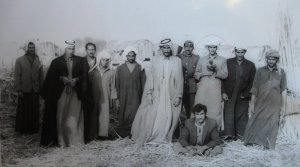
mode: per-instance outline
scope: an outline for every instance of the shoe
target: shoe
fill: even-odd
[[[224,141],[229,142],[233,141],[234,140],[234,136],[227,135],[229,136],[224,136],[222,137]]]
[[[105,141],[108,140],[108,137],[104,136],[99,136],[95,139],[101,141]]]
[[[117,132],[115,129],[116,128],[112,128],[111,130],[112,134],[111,133],[112,138],[117,139],[122,139],[123,137],[119,134]]]

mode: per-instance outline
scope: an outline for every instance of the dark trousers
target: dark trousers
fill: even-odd
[[[182,99],[183,106],[185,109],[185,111],[187,119],[189,119],[191,115],[194,104],[195,98],[196,93],[184,93]]]
[[[247,124],[248,120],[248,109],[249,103],[248,99],[242,99],[238,97],[233,97],[224,103],[224,128],[223,135],[235,136],[240,137],[244,135],[245,128]]]
[[[18,132],[25,134],[29,134],[38,133],[39,129],[39,97],[38,93],[32,91],[28,93],[23,93],[23,96],[18,98],[18,102],[17,109],[15,127],[15,131]]]
[[[179,131],[181,125],[182,127],[186,119],[189,119],[191,115],[194,104],[195,98],[196,93],[184,93],[182,99],[182,101],[184,109],[182,108],[179,118],[179,123],[176,129],[175,130],[174,135],[172,135],[176,138],[180,137],[179,136]]]
[[[94,140],[98,137],[98,120],[99,114],[98,109],[93,103],[89,103],[87,100],[83,100],[82,107],[83,105],[84,115],[84,133],[85,143],[87,143]]]

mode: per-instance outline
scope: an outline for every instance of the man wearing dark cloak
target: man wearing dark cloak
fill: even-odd
[[[123,53],[123,57],[127,59],[124,63],[117,68],[116,73],[116,87],[118,98],[120,104],[119,113],[119,126],[115,129],[118,134],[122,137],[126,137],[130,135],[131,126],[136,114],[138,108],[141,102],[144,86],[146,78],[144,70],[141,65],[136,62],[137,49],[129,46],[125,49]]]
[[[48,71],[46,77],[41,93],[42,96],[45,100],[45,109],[44,114],[40,145],[45,146],[68,146],[74,143],[83,143],[83,117],[81,111],[81,106],[82,92],[85,92],[86,86],[86,77],[85,75],[86,73],[83,67],[83,58],[74,55],[75,45],[75,41],[65,41],[66,45],[65,54],[61,56],[54,59],[51,63]],[[72,114],[78,118],[73,119]],[[66,98],[62,100],[63,97],[68,97]],[[74,136],[69,136],[72,134]]]
[[[93,43],[87,43],[85,47],[86,49],[87,54],[84,58],[84,68],[89,70],[84,70],[88,73],[86,75],[88,76],[86,93],[85,91],[82,106],[83,106],[84,114],[84,130],[85,142],[87,143],[91,141],[96,139],[98,136],[98,121],[100,102],[99,100],[100,96],[99,75],[100,75],[99,71],[94,67],[97,66],[97,57],[95,56],[96,50],[96,45]]]

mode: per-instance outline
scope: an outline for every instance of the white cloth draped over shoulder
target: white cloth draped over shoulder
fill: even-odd
[[[141,144],[151,142],[160,144],[161,143],[168,143],[172,142],[173,133],[177,125],[181,108],[182,103],[175,107],[172,102],[177,98],[182,98],[183,88],[183,77],[181,63],[181,59],[173,55],[168,58],[160,54],[153,58],[151,68],[147,74],[147,78],[142,99],[141,105],[140,105],[134,120],[131,131],[132,139],[136,141],[136,143]],[[151,103],[148,96],[152,96],[152,103]]]
[[[90,72],[94,70],[97,70],[97,78],[99,85],[100,90],[99,101],[99,111],[98,122],[99,120],[98,129],[98,136],[104,137],[108,137],[109,130],[110,110],[112,107],[112,100],[117,98],[117,94],[115,86],[115,71],[113,70],[109,67],[101,70],[99,63],[100,64],[101,59],[111,59],[111,55],[108,50],[104,50],[97,54],[96,62],[95,66],[90,69]]]

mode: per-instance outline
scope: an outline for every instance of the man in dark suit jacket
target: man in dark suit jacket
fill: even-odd
[[[251,97],[250,90],[251,89],[256,70],[254,63],[244,58],[246,52],[246,48],[240,47],[235,47],[234,51],[236,56],[236,57],[227,60],[228,76],[226,79],[222,80],[222,95],[224,102],[225,100],[224,107],[224,129],[223,133],[225,140],[230,140],[238,138],[242,139],[246,125],[248,121],[248,111],[249,101]]]
[[[99,88],[100,90],[99,81],[100,74],[96,67],[94,66],[97,66],[97,57],[95,56],[96,52],[96,45],[93,43],[86,43],[85,47],[87,54],[83,59],[84,59],[84,65],[83,65],[86,73],[87,79],[87,87],[86,92],[83,93],[82,105],[84,112],[84,129],[85,143],[87,143],[96,139],[97,139],[98,135],[99,114],[100,102],[100,95]]]
[[[35,49],[35,43],[29,42],[27,47],[27,51],[25,55],[20,57],[16,60],[15,69],[15,86],[18,93],[18,102],[16,118],[15,131],[20,133],[25,134],[37,133],[39,129],[39,94],[42,83],[44,78],[43,75],[43,68]]]
[[[218,128],[216,121],[206,116],[207,110],[206,106],[201,104],[196,104],[192,111],[195,115],[195,117],[190,119],[186,120],[184,126],[180,130],[180,134],[179,143],[174,143],[174,151],[180,153],[188,154],[193,155],[208,155],[213,156],[222,153],[222,148],[219,146],[222,142],[219,137]]]

